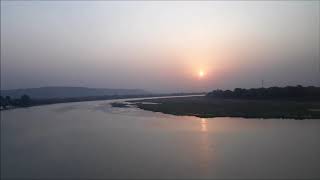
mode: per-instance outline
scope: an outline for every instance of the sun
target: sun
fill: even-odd
[[[201,69],[198,73],[198,77],[201,78],[205,76],[205,72],[202,70]]]

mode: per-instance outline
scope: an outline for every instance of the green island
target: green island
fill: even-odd
[[[261,118],[265,119],[272,118],[295,119],[320,119],[320,88],[316,87],[311,87],[293,86],[281,88],[277,87],[268,88],[246,89],[237,88],[233,91],[227,90],[215,90],[203,96],[191,97],[167,98],[130,101],[129,102],[134,103],[139,108],[146,110],[176,115],[186,115],[195,116],[203,118],[220,117],[232,117],[255,118]]]

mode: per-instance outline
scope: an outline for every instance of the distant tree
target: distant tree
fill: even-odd
[[[5,110],[6,108],[5,98],[1,96],[0,97],[0,106],[2,106]]]
[[[10,96],[6,96],[5,101],[7,106],[8,105],[12,105],[12,101]]]
[[[31,100],[29,96],[27,95],[22,95],[20,99],[20,105],[26,107],[31,105]]]
[[[255,88],[247,89],[235,88],[234,91],[227,90],[225,91],[217,89],[207,94],[208,97],[229,98],[245,98],[262,99],[283,98],[298,98],[302,99],[306,98],[311,99],[320,99],[320,87],[312,87],[314,86],[305,87],[298,85],[296,86],[279,87],[261,88]]]
[[[0,102],[1,100],[1,106],[5,109],[8,107],[6,106],[12,105],[12,101],[10,96],[6,96],[5,98],[1,96],[0,100],[1,98]]]

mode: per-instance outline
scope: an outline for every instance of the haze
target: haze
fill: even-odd
[[[75,86],[113,88],[137,88],[155,92],[185,92],[210,91],[217,88],[226,89],[238,87],[260,87],[262,78],[266,86],[307,85],[320,85],[320,46],[319,42],[320,22],[320,1],[283,1],[279,2],[263,1],[248,2],[244,1],[203,1],[199,2],[185,1],[162,2],[158,1],[149,2],[143,1],[122,2],[106,1],[70,1],[44,2],[36,1],[18,2],[1,1],[1,89],[25,88],[47,86]],[[203,75],[199,79],[199,73]]]

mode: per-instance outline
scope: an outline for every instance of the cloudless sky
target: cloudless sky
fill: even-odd
[[[263,78],[266,86],[305,85],[320,85],[319,55],[320,43],[320,1],[314,1],[170,1],[123,1],[119,2],[113,1],[23,1],[1,1],[1,89],[23,88],[47,86],[77,86],[111,88],[139,88],[155,92],[175,92],[208,91],[218,88],[225,89],[239,87],[248,88],[260,86]],[[204,71],[204,76],[200,79],[198,71]]]

